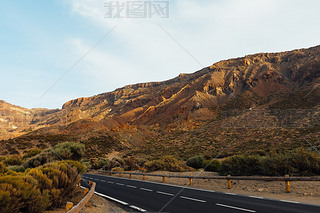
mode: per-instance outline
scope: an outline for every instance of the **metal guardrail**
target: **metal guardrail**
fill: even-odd
[[[287,176],[281,177],[271,177],[263,176],[259,177],[255,176],[211,176],[182,176],[174,175],[154,174],[143,173],[129,172],[119,172],[113,171],[93,170],[89,170],[89,173],[90,172],[94,171],[95,173],[102,174],[106,173],[111,174],[125,174],[143,176],[163,177],[174,178],[182,178],[203,179],[215,179],[220,180],[218,179],[227,180],[252,180],[271,181],[320,181],[320,176],[306,177],[291,177]]]
[[[229,176],[231,175],[225,176],[182,176],[176,175],[154,174],[143,173],[131,172],[119,172],[113,171],[93,170],[89,170],[89,174],[90,173],[104,174],[104,175],[108,174],[112,176],[114,174],[118,174],[120,178],[124,174],[130,175],[129,176],[130,180],[131,179],[133,175],[142,176],[144,181],[146,176],[158,177],[162,177],[162,182],[165,183],[165,178],[184,178],[189,179],[190,183],[189,185],[193,185],[192,184],[193,179],[206,179],[223,180],[227,180],[228,189],[231,189],[231,180],[247,180],[268,181],[285,181],[285,190],[288,194],[291,191],[290,186],[290,181],[320,181],[320,176],[306,177],[289,177],[289,175],[287,175],[283,177],[269,177],[263,176],[259,177],[255,176],[256,177],[250,176]]]

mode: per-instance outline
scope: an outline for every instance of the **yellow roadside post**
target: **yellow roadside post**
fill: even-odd
[[[165,176],[162,177],[163,181],[161,182],[165,183]]]
[[[285,189],[286,193],[290,193],[291,189],[290,191],[290,184],[289,180],[286,180],[285,183]],[[286,178],[290,178],[289,177],[288,173],[287,175],[285,175]]]
[[[112,176],[112,172],[110,172],[110,176]]]
[[[71,202],[67,202],[66,205],[66,212],[68,212],[71,208],[72,210],[73,204],[72,202]]]
[[[78,187],[80,190],[81,186],[81,179],[80,177],[78,184]]]
[[[84,191],[84,195],[86,195],[89,191],[89,189],[85,188]]]
[[[145,175],[143,175],[143,180],[145,180]]]
[[[228,181],[228,189],[231,189],[231,179],[227,179]],[[231,177],[231,175],[228,175],[228,177]]]
[[[132,179],[132,174],[129,174],[129,178]]]
[[[89,181],[89,186],[93,185],[92,184],[92,181]]]
[[[193,182],[192,178],[189,178],[190,184],[191,186],[193,183]]]
[[[123,174],[119,173],[119,177],[122,177],[122,175]]]

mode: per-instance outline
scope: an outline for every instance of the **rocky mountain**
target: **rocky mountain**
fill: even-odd
[[[177,131],[182,134],[177,146],[183,146],[182,140],[190,140],[190,150],[197,139],[211,141],[213,137],[217,137],[224,141],[243,133],[249,134],[251,138],[256,139],[260,137],[253,133],[253,129],[262,129],[266,132],[279,130],[288,131],[299,128],[299,130],[307,128],[316,135],[317,128],[311,131],[309,126],[316,127],[318,120],[318,111],[320,104],[320,90],[318,86],[320,82],[320,46],[310,48],[278,53],[262,53],[229,60],[221,61],[192,74],[181,74],[176,78],[162,82],[142,83],[123,87],[111,92],[100,94],[92,97],[75,99],[64,104],[61,110],[34,109],[30,110],[0,102],[0,120],[2,139],[27,133],[27,136],[34,135],[71,135],[79,131],[83,134],[89,132],[93,138],[95,134],[111,134],[114,141],[123,141],[124,146],[132,144],[144,144],[145,148],[149,142],[159,141],[163,145],[177,140]],[[197,132],[201,137],[190,139],[186,134]],[[211,144],[206,148],[218,149]],[[282,133],[277,132],[278,140]],[[226,140],[226,134],[231,136]],[[28,130],[36,130],[29,133]],[[283,134],[280,138],[285,138]]]

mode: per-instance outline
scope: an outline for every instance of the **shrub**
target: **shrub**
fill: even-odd
[[[26,168],[33,168],[46,164],[46,163],[58,160],[57,156],[54,155],[52,151],[53,150],[48,149],[41,152],[41,153],[35,156],[28,159],[23,165]]]
[[[16,172],[25,172],[25,170],[24,166],[20,165],[21,166],[11,166],[7,168],[9,169]]]
[[[83,144],[71,142],[65,142],[59,144],[54,147],[53,151],[63,159],[78,160],[80,160],[84,155],[85,150],[85,146]]]
[[[99,158],[98,161],[97,161],[91,166],[95,169],[101,169],[108,170],[108,169],[110,165],[110,161],[107,159],[103,158]]]
[[[33,148],[28,150],[27,150],[23,156],[23,159],[27,159],[35,156],[41,153],[41,149],[37,148]]]
[[[22,160],[16,155],[14,155],[7,157],[4,161],[5,165],[10,166],[16,165],[20,165],[22,164]]]
[[[123,172],[124,170],[124,169],[119,167],[115,167],[110,170],[112,171],[119,172]]]
[[[254,175],[261,174],[260,165],[260,156],[255,156],[257,155],[252,156],[242,155],[237,155],[239,156],[235,156],[229,157],[222,161],[222,163],[220,169],[219,174],[224,175],[232,175],[239,176]]]
[[[155,171],[159,170],[176,172],[180,172],[189,170],[185,163],[186,162],[180,161],[171,156],[166,156],[162,158],[157,160],[148,161],[145,163],[145,167],[150,171]]]
[[[7,209],[3,212],[28,212],[32,213],[43,212],[46,208],[49,202],[47,194],[43,192],[43,195],[37,187],[37,181],[30,176],[17,176],[8,175],[0,177],[0,196],[3,196],[6,201],[5,203],[0,201],[1,209]]]
[[[0,175],[2,175],[7,172],[7,169],[5,165],[1,162],[0,163]]]
[[[188,159],[186,163],[189,166],[193,168],[198,169],[202,168],[203,163],[204,159],[203,156],[199,155],[200,156],[195,156]]]
[[[203,167],[205,171],[209,171],[216,172],[220,171],[221,166],[221,162],[217,160],[206,160],[202,162],[204,163],[203,164],[202,168]]]

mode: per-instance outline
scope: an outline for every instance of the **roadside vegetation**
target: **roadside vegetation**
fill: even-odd
[[[159,157],[151,157],[148,159],[126,156],[109,159],[105,157],[93,158],[87,158],[85,154],[85,146],[80,143],[67,142],[58,144],[51,149],[42,150],[37,148],[26,150],[22,155],[0,156],[0,212],[12,213],[19,212],[43,212],[44,210],[53,209],[65,205],[66,201],[77,194],[77,184],[81,175],[89,169],[115,171],[164,171],[179,172],[199,170],[210,171],[216,172],[220,175],[247,176],[254,175],[277,176],[282,176],[286,174],[293,176],[307,176],[320,175],[320,154],[315,151],[309,151],[302,148],[294,149],[293,151],[265,153],[265,152],[230,156],[222,159],[213,159],[206,155],[193,156],[188,159],[181,158],[171,155],[166,155]]]

